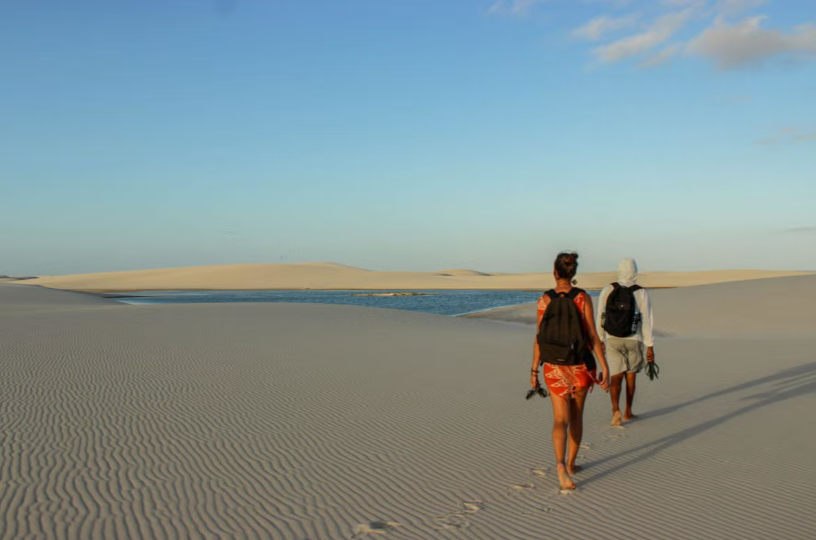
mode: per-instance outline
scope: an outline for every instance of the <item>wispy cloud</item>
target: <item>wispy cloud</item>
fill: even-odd
[[[816,141],[816,131],[803,131],[797,128],[791,127],[785,127],[778,130],[768,137],[759,140],[758,143],[765,145],[770,145],[782,143],[790,143]]]
[[[640,62],[639,67],[644,68],[652,68],[657,67],[666,63],[682,52],[682,46],[678,44],[673,44],[665,47],[657,52],[650,54]]]
[[[687,47],[687,53],[709,58],[721,69],[730,69],[744,67],[764,62],[773,57],[784,55],[792,57],[816,58],[816,25],[802,25],[788,32],[776,30],[765,30],[761,25],[766,16],[755,16],[731,25],[720,19],[690,42]]]
[[[638,18],[636,14],[632,14],[624,17],[617,17],[601,16],[593,19],[584,25],[574,30],[572,34],[574,38],[590,41],[598,41],[612,33],[630,28],[634,26]]]
[[[599,59],[607,64],[642,54],[652,50],[657,46],[667,41],[679,30],[689,22],[693,14],[692,8],[681,11],[667,14],[660,17],[656,20],[643,32],[623,38],[608,44],[596,48],[594,52]]]
[[[543,3],[549,2],[551,0],[496,0],[487,10],[487,14],[497,14],[520,15],[518,16],[526,15],[536,6]]]
[[[603,64],[611,64],[634,59],[643,68],[659,66],[674,59],[696,57],[710,61],[722,71],[755,66],[780,58],[803,60],[816,60],[816,21],[790,27],[774,27],[764,9],[772,0],[494,0],[487,12],[526,16],[535,8],[579,2],[598,13],[570,31],[571,38],[595,43],[591,50],[594,57]]]

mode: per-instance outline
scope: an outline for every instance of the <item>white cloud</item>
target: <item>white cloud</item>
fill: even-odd
[[[638,58],[640,68],[655,67],[684,56],[697,56],[711,61],[723,70],[761,64],[775,58],[806,60],[816,59],[816,23],[806,24],[791,28],[766,29],[762,26],[766,16],[760,13],[762,7],[772,3],[767,0],[492,0],[487,13],[523,16],[528,15],[535,7],[550,4],[563,7],[569,3],[579,3],[594,6],[597,15],[571,31],[571,38],[595,43],[591,52],[601,63],[610,64],[633,58]]]
[[[668,14],[660,17],[648,28],[644,32],[618,40],[595,49],[596,56],[605,63],[612,63],[648,52],[668,40],[679,30],[688,23],[694,13],[693,8],[682,11]]]
[[[797,27],[791,32],[764,29],[760,26],[765,16],[755,16],[730,26],[720,18],[713,25],[691,41],[686,48],[687,53],[704,57],[714,61],[720,69],[731,69],[761,63],[774,56],[808,57],[816,58],[816,25],[805,25]]]
[[[488,14],[500,14],[525,15],[533,8],[537,5],[543,3],[550,1],[548,0],[498,0],[490,6],[487,11]]]
[[[606,35],[612,32],[629,28],[635,24],[637,19],[636,14],[623,17],[617,17],[617,18],[605,16],[598,17],[590,21],[583,26],[576,29],[572,32],[573,37],[589,41],[597,41],[601,39]]]
[[[665,47],[661,50],[646,57],[639,65],[641,68],[650,68],[657,67],[664,64],[680,53],[683,48],[681,44],[673,44]]]

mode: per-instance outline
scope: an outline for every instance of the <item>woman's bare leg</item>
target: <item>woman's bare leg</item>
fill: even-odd
[[[624,374],[623,373],[611,376],[610,392],[612,403],[613,416],[612,423],[613,426],[618,426],[622,425],[621,418],[621,412],[619,407],[620,397],[622,386],[622,382],[624,378]]]
[[[567,464],[567,470],[570,475],[576,473],[576,467],[575,463],[582,438],[583,430],[583,418],[584,406],[587,395],[587,389],[577,389],[569,403],[570,415],[568,433],[569,431],[569,439]]]
[[[568,428],[570,420],[570,398],[565,399],[550,393],[553,409],[553,423],[552,436],[555,454],[560,485],[562,489],[575,489],[575,485],[569,476],[566,465],[565,460],[568,432]]]
[[[632,413],[632,408],[636,387],[636,379],[637,373],[633,372],[626,372],[626,408],[623,416],[623,420],[629,421],[637,418],[638,417]]]

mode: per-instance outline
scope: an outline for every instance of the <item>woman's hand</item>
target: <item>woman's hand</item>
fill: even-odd
[[[608,391],[609,383],[608,370],[606,366],[602,366],[601,369],[601,376],[598,380],[599,385],[604,391]]]
[[[540,385],[538,377],[538,371],[536,370],[531,372],[531,386],[534,390],[535,389],[541,386]]]

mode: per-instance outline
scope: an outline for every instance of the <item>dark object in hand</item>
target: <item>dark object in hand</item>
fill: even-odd
[[[539,387],[529,390],[526,395],[526,399],[528,400],[532,398],[533,396],[537,394],[543,398],[546,398],[548,395],[546,390],[539,386]]]
[[[660,378],[658,377],[660,370],[659,366],[654,362],[648,362],[646,366],[646,373],[651,381]]]

